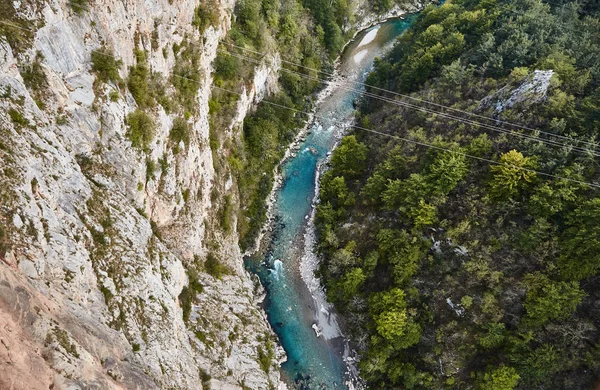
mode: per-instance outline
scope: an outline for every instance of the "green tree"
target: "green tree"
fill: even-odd
[[[559,266],[561,274],[567,279],[576,280],[587,278],[597,273],[600,267],[600,198],[595,198],[585,202],[567,217],[567,228],[560,237],[560,249]]]
[[[530,274],[525,277],[525,284],[528,289],[524,305],[528,315],[524,318],[526,323],[535,326],[541,326],[552,320],[561,320],[567,318],[574,313],[577,307],[581,302],[585,294],[579,287],[577,282],[552,281],[546,275],[539,273]]]
[[[497,368],[491,368],[486,371],[480,383],[478,388],[482,390],[513,390],[518,384],[520,377],[515,369],[507,366],[502,365]]]
[[[343,292],[346,298],[346,300],[358,294],[359,291],[366,279],[364,272],[361,268],[354,268],[347,272],[344,276],[343,280],[342,285]]]
[[[536,167],[532,157],[524,157],[522,153],[513,149],[506,153],[502,154],[499,160],[499,165],[493,165],[489,168],[493,176],[490,183],[490,194],[497,199],[504,200],[515,196],[524,188],[535,179],[536,175],[532,170]]]
[[[362,174],[366,167],[367,148],[363,143],[359,143],[354,135],[350,135],[343,138],[331,157],[331,166],[336,175],[352,178],[356,177]]]
[[[114,58],[112,51],[111,51],[105,47],[99,49],[91,52],[92,69],[97,75],[98,79],[104,82],[112,81],[117,85],[123,82],[119,74],[119,70],[122,65],[122,60]]]

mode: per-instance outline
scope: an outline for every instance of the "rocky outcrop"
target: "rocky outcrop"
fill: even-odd
[[[214,198],[215,176],[209,138],[208,103],[211,92],[211,64],[216,55],[218,41],[226,34],[233,5],[230,0],[219,4],[220,23],[200,33],[192,24],[196,0],[103,1],[91,2],[81,14],[75,13],[69,3],[55,0],[16,4],[24,19],[43,20],[30,45],[19,52],[0,39],[0,223],[0,326],[0,388],[144,388],[267,388],[279,384],[277,365],[284,355],[272,342],[273,334],[260,307],[261,286],[245,272],[235,230],[227,234],[216,228],[218,201]],[[166,96],[176,94],[169,81],[177,59],[173,47],[185,41],[197,44],[202,77],[190,123],[190,139],[175,146],[169,135],[176,115],[158,105],[148,110],[156,125],[154,138],[145,151],[131,146],[125,118],[138,107],[130,91],[113,83],[100,83],[91,69],[91,52],[107,46],[122,61],[121,76],[125,79],[128,67],[135,64],[135,49],[145,49],[149,68],[162,75]],[[240,101],[239,120],[272,82],[277,64],[263,64],[256,73],[255,83]],[[211,255],[230,271],[218,277],[203,273],[194,276],[194,288],[189,287],[188,266],[205,262]],[[22,70],[37,57],[48,84],[40,92],[27,87]],[[184,315],[183,291],[193,291],[189,313]]]
[[[495,113],[499,114],[506,109],[519,105],[530,105],[539,103],[546,100],[548,90],[551,85],[551,79],[554,74],[554,70],[536,70],[519,81],[517,86],[509,85],[504,87],[482,100],[480,106],[485,109],[491,107],[495,108]]]

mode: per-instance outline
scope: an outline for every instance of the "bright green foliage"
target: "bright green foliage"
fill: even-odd
[[[132,146],[142,149],[147,149],[154,138],[156,125],[150,116],[143,111],[138,109],[127,116],[126,121],[128,128],[126,135],[132,143]]]
[[[581,302],[585,294],[579,287],[578,282],[556,282],[551,280],[544,274],[529,274],[525,279],[528,290],[524,306],[527,311],[526,322],[534,326],[540,326],[552,320],[566,319],[573,313]]]
[[[343,280],[342,285],[343,292],[346,298],[350,298],[358,294],[359,290],[362,286],[366,278],[364,272],[362,268],[354,268],[345,275]]]
[[[421,334],[421,329],[419,325],[414,323],[413,319],[408,316],[406,308],[405,295],[402,289],[395,288],[386,292],[375,294],[369,299],[370,311],[373,317],[378,334],[392,343],[394,349],[400,349],[408,348],[418,342]]]
[[[432,163],[428,166],[426,179],[434,189],[434,191],[440,194],[445,195],[454,189],[460,181],[464,178],[468,171],[466,160],[466,157],[462,154],[447,152],[439,152]]]
[[[111,50],[105,47],[99,49],[91,52],[92,69],[96,74],[99,80],[106,83],[110,81],[117,85],[121,84],[122,80],[119,74],[119,70],[122,65],[122,61],[115,58]]]
[[[535,179],[536,175],[532,170],[536,167],[531,157],[524,157],[522,153],[513,149],[506,153],[502,154],[499,160],[499,165],[494,165],[489,168],[493,176],[490,182],[490,192],[493,197],[500,199],[506,199],[511,198],[517,195],[521,189],[525,188],[529,184]]]
[[[486,371],[479,387],[482,390],[511,390],[515,389],[519,381],[520,377],[514,368],[501,365],[500,367]]]

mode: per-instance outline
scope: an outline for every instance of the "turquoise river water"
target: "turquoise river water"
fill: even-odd
[[[372,67],[374,58],[390,48],[396,38],[408,28],[414,19],[412,15],[402,19],[392,20],[361,32],[345,49],[339,65],[339,75],[345,83],[351,83],[352,92],[348,88],[333,85],[329,87],[331,91],[315,108],[316,118],[310,126],[306,140],[301,143],[297,152],[282,165],[283,183],[277,192],[273,212],[275,220],[273,232],[262,242],[260,253],[246,260],[247,269],[258,275],[267,292],[265,307],[269,320],[287,354],[288,360],[282,366],[283,377],[290,388],[303,389],[346,389],[353,368],[347,365],[345,359],[349,354],[348,346],[337,324],[335,313],[326,301],[322,290],[313,275],[316,257],[311,252],[311,227],[310,220],[315,192],[318,167],[333,147],[346,126],[351,123],[355,102],[364,88],[360,85]]]

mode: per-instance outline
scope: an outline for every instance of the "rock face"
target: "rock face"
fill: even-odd
[[[200,33],[192,24],[197,0],[101,0],[92,2],[78,15],[65,0],[15,2],[16,11],[24,20],[39,21],[28,46],[17,49],[0,39],[0,261],[0,388],[14,389],[133,389],[266,388],[279,386],[278,362],[284,357],[260,307],[261,286],[245,272],[235,230],[227,234],[216,228],[219,203],[210,199],[223,178],[215,177],[209,139],[208,103],[211,91],[211,64],[216,55],[218,42],[227,32],[234,2],[227,0],[218,4],[219,24]],[[170,133],[176,114],[166,112],[159,104],[147,111],[156,124],[154,139],[144,150],[132,146],[125,118],[139,106],[129,90],[110,82],[99,82],[91,67],[92,52],[106,46],[123,62],[120,73],[123,80],[135,62],[135,50],[146,49],[148,66],[168,81],[178,59],[173,48],[186,41],[199,47],[200,86],[193,105],[189,142],[173,143]],[[259,66],[254,82],[238,105],[238,120],[242,120],[249,106],[276,83],[277,61]],[[187,270],[190,264],[201,264],[212,256],[228,271],[219,278],[202,272],[194,276],[194,288],[190,287]],[[21,74],[36,57],[48,84],[43,91],[34,91]],[[191,307],[185,314],[185,292],[192,291]],[[165,94],[175,95],[173,86],[167,86]]]
[[[518,86],[514,88],[510,88],[511,86],[504,87],[493,94],[485,98],[481,103],[481,107],[487,108],[491,106],[495,108],[495,113],[500,113],[507,108],[511,108],[517,105],[530,105],[542,102],[546,99],[548,89],[551,84],[551,79],[554,74],[554,70],[536,70],[528,75],[520,81]]]

